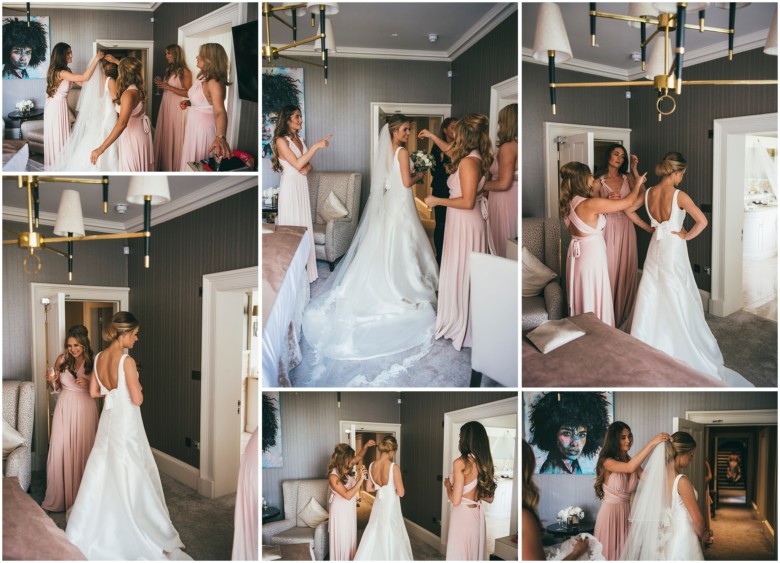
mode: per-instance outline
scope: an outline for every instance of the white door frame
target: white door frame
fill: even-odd
[[[711,411],[686,411],[685,419],[709,426],[727,425],[730,426],[749,425],[753,426],[758,425],[777,425],[778,421],[776,409],[757,409],[753,410],[733,410]]]
[[[630,139],[631,129],[549,122],[544,122],[544,148],[543,152],[545,171],[545,218],[558,217],[559,202],[558,194],[557,144],[555,139],[560,136],[565,136],[593,131],[595,140],[613,140],[622,144],[630,154]]]
[[[709,312],[717,316],[724,317],[742,308],[742,232],[744,220],[744,196],[743,192],[745,157],[745,136],[777,131],[778,113],[763,114],[713,120],[713,151],[712,234],[712,252],[711,261],[712,271]],[[732,185],[730,191],[725,188]]]
[[[146,89],[146,96],[145,113],[151,116],[151,109],[152,91],[154,86],[153,81],[153,72],[152,63],[154,55],[154,41],[150,40],[128,40],[106,39],[96,39],[93,43],[93,57],[97,52],[97,44],[107,47],[126,49],[142,49],[147,51],[147,63],[144,70],[144,78]]]
[[[352,447],[354,443],[354,434],[352,434],[352,428],[354,427],[355,432],[360,431],[376,431],[394,434],[398,443],[398,449],[394,457],[394,461],[400,466],[400,462],[402,450],[401,430],[402,426],[400,423],[358,422],[360,421],[339,420],[339,442],[349,443]],[[346,434],[349,429],[349,435]]]
[[[461,454],[452,445],[458,434],[460,427],[467,422],[475,420],[511,414],[518,415],[518,401],[516,397],[506,399],[449,412],[444,414],[444,435],[442,469],[442,476],[449,476],[452,468],[452,461]],[[450,504],[447,495],[442,491],[440,552],[446,554],[446,549],[450,515]],[[513,534],[518,528],[517,517],[517,478],[519,474],[515,471],[512,514],[510,520],[510,530]],[[519,456],[515,456],[515,466]]]
[[[518,87],[519,83],[518,76],[517,75],[506,80],[491,86],[490,95],[489,126],[489,135],[492,142],[497,138],[498,116],[500,110],[505,106],[509,104],[518,102]]]
[[[32,380],[35,390],[35,411],[34,432],[36,448],[32,455],[33,470],[45,469],[48,455],[48,442],[42,438],[47,435],[46,407],[47,393],[45,375],[45,317],[41,299],[57,293],[64,293],[66,299],[73,300],[119,302],[119,310],[127,310],[129,306],[129,287],[119,287],[88,286],[67,284],[39,283],[33,282],[30,286],[30,307],[32,334],[31,364],[32,368]]]
[[[235,354],[232,348],[216,345],[226,329],[223,320],[225,313],[224,301],[238,294],[258,288],[258,266],[205,275],[203,277],[201,381],[200,466],[197,488],[201,495],[212,498],[235,492],[240,458],[240,415],[232,435],[229,428],[223,430],[223,425],[229,425],[232,418],[221,415],[238,406],[230,402],[233,394],[228,385],[218,385],[217,380],[221,373],[233,378],[226,366],[237,360],[239,369],[235,374],[240,383],[241,353]],[[237,344],[239,348],[244,345],[241,336],[242,324],[236,323],[238,333]],[[216,438],[225,433],[230,436],[235,435],[235,442]],[[233,341],[235,334],[224,334]]]
[[[247,22],[247,2],[233,2],[186,24],[179,27],[178,32],[178,44],[183,46],[185,37],[207,31],[228,24],[233,27]],[[228,126],[226,136],[230,147],[236,147],[238,137],[238,121],[240,114],[241,101],[238,93],[235,59],[237,55],[234,49],[230,67],[229,79],[232,84],[228,87],[227,104]],[[197,67],[193,71],[193,80],[197,79]]]
[[[451,104],[422,104],[390,102],[370,102],[370,126],[371,130],[370,147],[370,160],[372,165],[380,129],[378,126],[379,120],[380,110],[386,114],[400,113],[408,116],[423,115],[441,116],[443,120],[451,115]]]

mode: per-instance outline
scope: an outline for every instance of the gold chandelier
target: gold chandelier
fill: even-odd
[[[557,88],[651,86],[659,93],[656,105],[659,123],[663,116],[671,115],[676,110],[676,102],[670,94],[671,89],[679,97],[683,85],[763,85],[779,84],[777,80],[683,80],[682,76],[686,29],[728,34],[728,59],[732,59],[735,33],[734,24],[736,10],[750,3],[715,4],[729,9],[729,29],[724,29],[704,26],[706,2],[694,3],[657,2],[653,3],[631,3],[628,15],[601,12],[596,9],[596,3],[589,3],[591,46],[596,46],[596,18],[623,20],[640,29],[640,41],[642,70],[646,71],[646,48],[654,41],[649,59],[646,77],[651,80],[604,82],[559,83],[555,79],[555,62],[566,62],[572,58],[572,52],[559,7],[553,3],[540,3],[536,25],[533,58],[540,61],[548,60],[550,97],[553,115],[556,115],[556,92]],[[764,51],[771,55],[777,55],[777,7]],[[699,20],[698,25],[686,23],[686,13],[698,10]],[[671,53],[670,33],[676,31],[676,41],[673,58]],[[647,37],[647,25],[653,25],[657,28]]]
[[[262,54],[269,63],[280,57],[306,64],[311,64],[323,68],[325,84],[327,84],[328,74],[328,53],[336,51],[331,21],[326,16],[335,15],[339,12],[338,2],[307,2],[303,3],[287,2],[275,7],[271,3],[262,2],[262,11],[265,22],[265,42],[262,46]],[[309,61],[287,55],[280,55],[280,52],[285,50],[316,41],[317,39],[321,40],[319,46],[315,46],[315,50],[321,51],[321,63],[313,63]],[[270,20],[271,16],[292,30],[292,43],[276,47],[271,44],[270,29]],[[316,29],[315,13],[319,11],[319,32],[313,36],[302,40],[297,40],[297,16],[305,16],[307,10],[311,12],[311,27]],[[278,16],[276,12],[283,12],[289,10],[292,24]]]
[[[73,253],[74,242],[100,240],[144,238],[144,266],[148,268],[149,262],[151,215],[151,206],[171,201],[167,177],[159,176],[131,177],[126,200],[131,203],[144,205],[144,227],[142,232],[86,235],[84,225],[79,193],[74,190],[64,190],[62,194],[53,233],[60,236],[48,237],[35,230],[39,228],[39,191],[41,182],[71,183],[101,185],[103,194],[103,214],[108,212],[108,198],[109,180],[106,175],[101,178],[43,177],[29,175],[18,177],[18,189],[27,189],[27,231],[18,233],[4,226],[3,230],[12,234],[16,239],[3,240],[3,245],[14,244],[29,251],[23,262],[24,272],[33,276],[41,270],[41,259],[34,251],[42,249],[53,252],[67,259],[69,280],[72,280]],[[67,253],[49,246],[51,243],[67,242]]]

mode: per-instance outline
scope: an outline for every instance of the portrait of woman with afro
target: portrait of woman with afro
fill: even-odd
[[[2,30],[3,40],[3,79],[21,79],[44,78],[48,67],[46,63],[48,50],[48,16],[44,17],[32,17],[30,22],[16,18],[4,18]]]

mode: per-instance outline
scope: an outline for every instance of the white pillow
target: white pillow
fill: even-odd
[[[18,447],[22,445],[26,442],[25,438],[14,428],[10,425],[7,421],[3,420],[3,461],[5,461],[10,453]]]
[[[297,515],[308,527],[315,528],[328,519],[330,514],[312,497],[309,502],[303,510]]]
[[[345,217],[348,215],[348,211],[335,193],[331,191],[327,198],[321,203],[317,211],[319,216],[323,222],[327,223],[331,221]]]
[[[551,281],[557,277],[557,274],[540,261],[533,253],[523,246],[522,251],[522,297],[531,297],[539,295],[545,286]]]
[[[547,353],[586,334],[584,331],[568,319],[560,319],[562,320],[547,321],[532,331],[527,334],[528,339],[543,353]]]

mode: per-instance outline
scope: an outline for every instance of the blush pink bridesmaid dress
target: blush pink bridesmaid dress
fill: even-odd
[[[145,101],[140,101],[132,111],[127,126],[118,139],[119,161],[119,171],[137,172],[154,171],[154,160],[151,130],[151,122],[145,111]],[[120,110],[119,104],[115,104],[115,108],[118,114]],[[137,89],[135,85],[130,85],[127,90]]]
[[[357,527],[356,496],[348,500],[329,488],[328,504],[329,516],[328,530],[329,536],[329,560],[352,561],[357,550]],[[354,488],[357,483],[355,475],[348,475],[345,486],[348,490]],[[330,474],[338,475],[337,471],[333,469]]]
[[[53,97],[47,97],[45,102],[44,117],[44,165],[48,168],[53,165],[61,153],[70,133],[69,113],[67,103],[67,97],[72,85],[70,81],[62,80],[59,85]]]
[[[630,508],[629,502],[632,493],[636,490],[638,483],[638,473],[624,473],[612,472],[607,480],[603,485],[604,498],[596,519],[594,535],[602,545],[604,560],[620,560],[623,546],[628,535]]]
[[[195,80],[187,95],[192,105],[186,110],[186,121],[184,143],[182,150],[179,171],[190,171],[187,163],[209,158],[208,150],[216,136],[216,124],[212,105],[207,100],[203,91],[203,80]]]
[[[482,205],[483,195],[478,195],[473,209],[459,209],[452,207],[447,207],[446,224],[443,246],[443,254],[439,279],[439,288],[437,318],[435,338],[447,338],[452,340],[453,347],[459,351],[463,347],[472,347],[470,308],[470,278],[469,265],[471,252],[488,253],[488,238],[487,223],[482,213]],[[459,174],[457,169],[447,180],[451,200],[462,196]],[[479,153],[475,150],[464,158],[480,158]],[[486,181],[484,177],[480,180],[478,191]]]
[[[466,561],[481,560],[487,560],[486,529],[485,516],[481,502],[468,499],[464,497],[458,506],[453,506],[450,516],[447,545],[446,560]],[[465,494],[475,489],[479,480],[476,478],[464,487],[463,492]]]
[[[603,234],[606,246],[609,277],[613,300],[615,326],[625,332],[630,332],[633,316],[633,310],[638,288],[637,280],[638,268],[637,239],[634,223],[622,212],[606,213],[606,224]],[[627,177],[623,174],[623,183],[618,193],[620,198],[626,198],[631,191]],[[604,182],[603,176],[600,191],[601,197],[608,198],[613,192]]]
[[[68,370],[63,371],[59,377],[61,388],[54,412],[51,429],[52,430],[47,463],[47,486],[42,508],[51,512],[62,512],[67,510],[74,504],[86,465],[94,444],[98,425],[98,415],[96,403],[90,396],[88,387],[82,387],[76,383],[76,377],[84,375],[83,365],[75,376]]]
[[[490,228],[492,232],[492,238],[497,256],[506,257],[507,240],[512,239],[518,236],[518,173],[515,169],[512,185],[509,189],[502,191],[490,191],[488,197],[488,212],[490,219]],[[495,158],[489,170],[493,180],[498,180],[499,170],[498,158]]]
[[[585,233],[586,237],[572,235],[567,255],[566,276],[569,312],[570,316],[591,312],[606,324],[615,327],[612,299],[607,262],[606,247],[602,233],[606,223],[605,215],[600,213],[596,228],[590,227],[577,215],[575,209],[586,198],[576,195],[571,201],[569,214],[564,220],[567,226],[572,223],[580,233]]]
[[[259,476],[258,430],[255,430],[248,442],[242,457],[238,478],[238,487],[236,497],[233,546],[231,560],[258,561],[258,544]]]
[[[185,98],[169,90],[164,90],[154,133],[154,160],[158,171],[178,171],[180,168],[182,151],[185,139],[185,126],[187,113],[181,110],[179,103]],[[167,83],[178,90],[182,88],[181,79],[174,73],[167,79]]]

